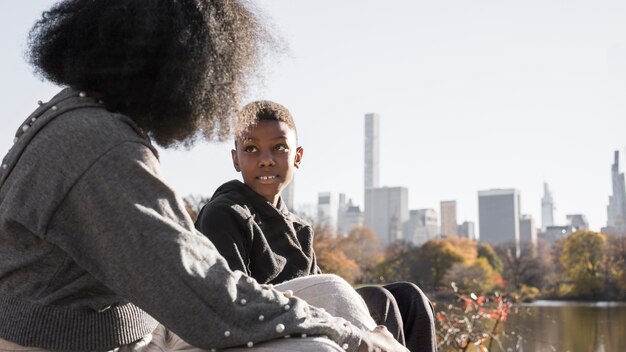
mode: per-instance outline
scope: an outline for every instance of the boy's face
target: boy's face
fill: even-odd
[[[242,173],[243,181],[256,192],[264,197],[272,204],[276,205],[281,191],[291,182],[295,169],[299,167],[303,154],[303,149],[296,146],[296,139],[295,132],[286,123],[268,120],[262,120],[251,126],[236,139],[236,149],[231,151],[234,166],[237,171]]]

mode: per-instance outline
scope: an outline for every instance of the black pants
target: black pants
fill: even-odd
[[[406,346],[412,352],[433,352],[437,351],[436,342],[436,337],[434,314],[434,309],[430,301],[417,285],[409,282],[397,282],[382,286],[366,286],[356,290],[365,301],[372,317],[378,325],[385,325],[395,338]]]

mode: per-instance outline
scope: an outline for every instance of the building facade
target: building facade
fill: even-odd
[[[416,246],[420,246],[430,240],[438,238],[439,234],[439,224],[438,213],[433,209],[428,208],[426,209],[422,209],[410,210],[409,215],[409,219],[406,223],[405,230],[405,240],[406,242]]]
[[[380,115],[373,113],[365,114],[365,122],[364,139],[365,143],[364,148],[364,187],[366,189],[379,187],[379,154],[380,132]]]
[[[337,235],[343,236],[347,235],[352,229],[356,227],[360,227],[364,225],[364,215],[359,206],[354,205],[351,199],[346,200],[345,194],[341,193],[339,196]]]
[[[338,200],[337,195],[332,192],[319,192],[318,195],[318,204],[317,215],[318,223],[327,227],[332,234],[337,234]]]
[[[516,254],[519,255],[520,245],[520,192],[516,189],[493,189],[478,192],[479,208],[479,230],[480,242],[484,242],[493,244],[514,245],[516,250]]]
[[[542,215],[541,220],[541,227],[544,232],[548,226],[554,226],[554,213],[555,207],[554,202],[551,191],[549,189],[548,184],[544,182],[544,193],[541,202]]]
[[[365,208],[365,226],[373,230],[376,234],[380,242],[384,245],[404,240],[404,223],[409,219],[408,204],[408,189],[404,187],[380,187],[366,189]]]
[[[568,236],[575,231],[570,225],[560,226],[548,226],[545,232],[542,232],[540,238],[546,242],[551,243],[555,243],[556,241]]]
[[[475,226],[474,222],[466,221],[465,221],[457,227],[458,231],[457,229],[458,236],[465,237],[473,240],[477,240],[475,230]]]
[[[457,235],[457,208],[456,201],[451,200],[449,201],[441,201],[440,204],[441,226],[441,237],[451,237]]]
[[[534,250],[536,250],[538,237],[537,229],[534,218],[528,214],[523,214],[520,219],[520,242],[522,246],[530,246]]]
[[[566,215],[566,217],[569,226],[570,225],[575,231],[585,230],[589,230],[589,223],[586,216],[582,214],[570,214]]]
[[[626,234],[626,189],[624,175],[625,174],[620,172],[619,161],[619,151],[614,151],[614,162],[611,168],[612,194],[609,198],[609,203],[607,207],[607,223],[606,232],[613,234],[622,235],[622,236]]]
[[[403,235],[405,243],[413,245],[417,245],[420,243],[427,242],[423,239],[418,237],[418,233],[420,226],[420,222],[419,215],[416,210],[409,210],[409,216],[408,220],[404,224],[404,231]]]
[[[423,233],[426,240],[437,239],[440,232],[438,224],[439,222],[439,218],[438,214],[435,210],[430,208],[424,209],[417,209],[421,223],[421,229],[423,229]]]

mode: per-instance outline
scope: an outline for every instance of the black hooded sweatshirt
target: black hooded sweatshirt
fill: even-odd
[[[217,189],[211,199],[201,210],[195,224],[196,228],[210,239],[227,261],[232,270],[240,270],[253,277],[260,283],[269,283],[276,284],[297,277],[321,273],[317,264],[313,247],[313,231],[310,225],[289,211],[280,198],[276,207],[248,186],[236,179],[224,184]]]

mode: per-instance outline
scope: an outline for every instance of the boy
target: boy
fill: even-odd
[[[209,237],[227,260],[232,270],[240,270],[255,278],[260,283],[278,283],[300,276],[321,273],[317,265],[312,245],[313,231],[311,227],[288,210],[280,198],[280,192],[291,182],[295,170],[299,167],[303,154],[303,148],[296,146],[296,129],[289,112],[278,104],[267,101],[259,101],[247,105],[240,114],[236,129],[235,150],[231,151],[234,168],[243,175],[244,184],[236,180],[225,183],[216,190],[210,202],[200,211],[195,227]]]
[[[295,169],[299,168],[304,152],[302,147],[297,145],[297,133],[295,124],[289,111],[281,105],[270,101],[258,101],[246,105],[239,114],[236,126],[235,149],[231,151],[234,168],[242,174],[243,183],[236,180],[225,183],[216,190],[212,198],[201,210],[195,224],[197,229],[209,238],[228,262],[231,270],[240,270],[253,277],[259,282],[277,284],[297,277],[322,273],[317,264],[312,244],[314,238],[312,227],[287,209],[280,196],[280,192],[291,182]],[[407,345],[411,351],[435,351],[433,319],[430,303],[415,285],[407,283],[395,283],[388,286],[388,290],[378,287],[365,287],[358,290],[366,302],[376,322],[387,327],[397,340]]]

